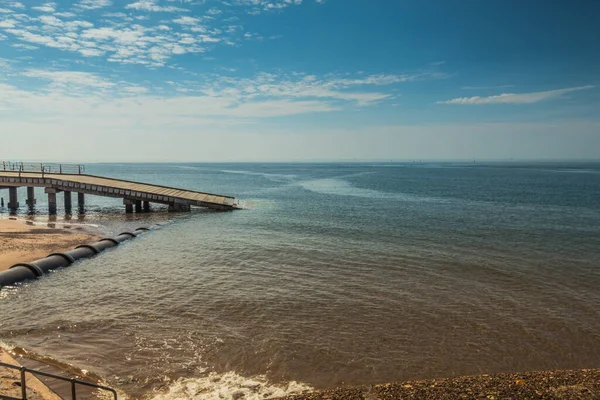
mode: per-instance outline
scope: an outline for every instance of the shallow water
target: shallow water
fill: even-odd
[[[198,211],[176,215],[159,210],[151,215],[125,216],[119,200],[87,197],[88,213],[77,221],[109,234],[159,223],[164,226],[122,246],[40,280],[0,292],[0,340],[100,374],[132,396],[197,397],[216,391],[231,394],[238,390],[256,398],[310,386],[319,388],[407,379],[540,369],[598,367],[600,344],[600,164],[495,164],[179,164],[89,165],[88,172],[236,196],[247,210],[224,213]],[[45,208],[41,191],[37,203],[41,214]],[[42,214],[30,218],[46,222]]]

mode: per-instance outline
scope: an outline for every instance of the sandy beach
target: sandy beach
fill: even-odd
[[[68,229],[64,227],[57,228],[53,228],[46,226],[34,225],[30,225],[21,220],[8,219],[6,220],[0,220],[0,271],[6,270],[16,263],[33,261],[44,257],[50,253],[55,252],[61,252],[71,249],[80,244],[86,244],[95,241],[99,236],[94,234],[79,230]]]

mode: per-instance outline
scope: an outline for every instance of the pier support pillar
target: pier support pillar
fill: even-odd
[[[82,214],[85,212],[85,197],[84,193],[78,193],[78,203],[79,213]]]
[[[10,210],[12,211],[16,211],[19,207],[17,189],[17,187],[10,187],[9,190],[9,201],[7,205]]]
[[[72,210],[72,195],[70,191],[64,191],[64,199],[65,213],[67,214],[71,214]]]
[[[134,202],[133,200],[125,199],[124,198],[123,202],[125,206],[126,214],[130,214],[133,213],[133,208]]]
[[[53,188],[45,188],[45,194],[46,192],[48,196],[48,200],[49,214],[52,215],[56,215],[57,211],[57,202],[56,193],[58,192],[57,189]]]
[[[135,212],[137,213],[141,213],[142,211],[142,201],[140,200],[136,200],[135,203]]]
[[[26,203],[30,209],[33,209],[36,203],[34,187],[27,187],[27,198]]]
[[[191,207],[188,205],[177,203],[171,203],[173,204],[169,204],[168,211],[171,212],[179,212],[190,211]]]
[[[150,202],[148,201],[144,201],[143,204],[143,211],[147,213],[148,212],[150,212]]]

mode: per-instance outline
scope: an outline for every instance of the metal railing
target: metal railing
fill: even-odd
[[[18,172],[20,177],[22,173],[41,173],[42,175],[47,174],[81,174],[85,173],[85,166],[77,164],[36,163],[25,163],[21,162],[1,161],[0,170]]]
[[[0,394],[0,398],[14,400],[27,400],[27,390],[25,373],[28,372],[34,375],[38,375],[64,381],[71,383],[71,396],[73,400],[76,400],[76,386],[81,385],[107,391],[113,393],[114,400],[118,400],[116,389],[72,378],[66,378],[61,376],[27,368],[26,367],[13,365],[0,362],[0,367],[3,367],[20,371],[21,391],[21,398],[14,398]]]

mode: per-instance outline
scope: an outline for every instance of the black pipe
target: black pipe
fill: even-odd
[[[44,274],[43,270],[36,265],[29,263],[20,263],[12,266],[10,269],[17,268],[26,268],[29,270],[38,277],[43,275]]]
[[[46,257],[55,256],[60,256],[64,258],[71,264],[76,261],[74,257],[65,253],[54,253],[50,254]]]
[[[115,247],[125,241],[136,237],[140,234],[150,230],[147,228],[137,228],[136,234],[129,232],[124,232],[113,238],[104,238],[95,243],[77,246],[75,249],[62,253],[54,253],[50,254],[45,258],[34,261],[30,263],[21,263],[14,265],[7,270],[0,272],[0,289],[5,286],[10,286],[23,281],[35,279],[53,270],[66,267],[81,259],[94,256],[107,249]]]
[[[12,285],[17,282],[36,279],[38,275],[30,269],[26,267],[22,266],[14,266],[8,270],[4,271],[0,274],[0,289],[4,286],[8,286]]]
[[[49,272],[49,271],[58,269],[66,267],[70,265],[70,262],[61,256],[49,256],[45,258],[35,261],[32,263],[42,270],[44,274]]]
[[[133,233],[129,232],[125,232],[121,233],[117,236],[126,235],[130,235],[132,237],[136,237],[137,235]]]
[[[83,247],[79,247],[77,248],[66,252],[64,253],[70,256],[74,259],[77,260],[90,257],[96,254],[96,251],[89,248]]]

